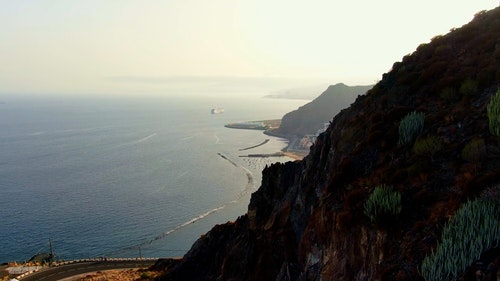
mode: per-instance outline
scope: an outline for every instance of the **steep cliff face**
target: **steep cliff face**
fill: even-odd
[[[396,63],[375,87],[334,118],[327,131],[320,136],[305,159],[301,161],[274,165],[264,170],[262,186],[252,196],[248,212],[235,222],[217,226],[197,241],[179,264],[165,275],[162,280],[422,280],[419,271],[423,260],[437,246],[444,225],[464,202],[487,194],[499,203],[500,197],[500,140],[489,132],[486,108],[491,98],[500,86],[500,7],[491,11],[478,14],[472,22],[446,35],[434,38],[431,43],[419,46],[415,52]],[[401,194],[401,209],[397,215],[373,222],[364,214],[364,206],[376,186],[388,185]],[[408,144],[399,144],[399,126],[403,117],[414,111],[422,113],[425,117],[424,126],[417,139]],[[492,248],[483,262],[487,264],[500,256],[497,248]],[[473,141],[479,144],[475,157],[468,157],[467,149]],[[464,279],[469,278],[466,271]]]

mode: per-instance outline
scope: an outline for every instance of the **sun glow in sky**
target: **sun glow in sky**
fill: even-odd
[[[312,0],[170,0],[158,1],[120,0],[87,0],[83,1],[49,0],[0,0],[0,93],[113,93],[123,91],[163,91],[192,86],[193,80],[208,83],[223,77],[235,77],[241,79],[279,80],[283,83],[320,83],[373,84],[397,61],[437,35],[445,34],[452,28],[461,26],[472,20],[475,13],[497,7],[499,0],[424,0],[418,1],[396,0],[364,1]]]

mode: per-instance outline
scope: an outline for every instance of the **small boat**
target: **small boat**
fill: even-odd
[[[219,114],[224,112],[224,109],[219,107],[214,107],[216,108],[211,109],[211,114]]]

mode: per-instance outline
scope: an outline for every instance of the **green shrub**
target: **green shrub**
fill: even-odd
[[[456,280],[464,271],[471,264],[480,257],[481,253],[493,247],[498,247],[500,240],[500,218],[498,215],[500,212],[500,205],[491,200],[483,199],[478,199],[466,203],[460,208],[452,219],[445,226],[441,238],[441,242],[437,247],[436,251],[424,258],[421,268],[421,275],[426,281],[443,280]]]
[[[491,97],[489,104],[487,106],[487,113],[489,121],[489,129],[491,134],[495,136],[500,136],[500,88],[495,95]]]
[[[422,131],[424,126],[424,113],[418,113],[415,111],[406,115],[401,121],[399,127],[399,144],[404,145],[408,144],[414,141]]]
[[[477,81],[470,79],[466,79],[461,85],[459,89],[459,93],[463,96],[469,96],[476,93],[478,89],[477,82]]]
[[[442,148],[443,147],[443,143],[441,139],[437,136],[431,136],[422,139],[418,139],[415,143],[413,147],[413,151],[415,155],[422,156],[428,156],[433,157],[435,153],[439,152]]]
[[[483,139],[474,139],[467,143],[461,153],[462,159],[469,162],[474,163],[475,163],[479,162],[482,158],[486,156],[486,149],[485,144]]]
[[[413,161],[413,164],[409,166],[406,170],[407,172],[407,176],[411,178],[418,176],[425,173],[429,170],[430,165],[431,165],[427,159],[420,159],[417,161]]]
[[[373,223],[381,219],[391,217],[397,216],[401,211],[401,195],[398,191],[393,191],[391,187],[389,187],[382,185],[375,188],[373,192],[365,203],[364,208],[364,213],[371,221]]]
[[[459,97],[456,90],[454,88],[450,87],[445,87],[440,93],[440,98],[441,98],[446,101],[451,102],[457,101]]]

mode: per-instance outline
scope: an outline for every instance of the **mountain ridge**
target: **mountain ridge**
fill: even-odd
[[[366,86],[348,86],[343,83],[337,83],[337,84],[329,86],[326,90],[312,101],[304,105],[299,108],[284,115],[280,126],[274,133],[287,136],[302,136],[315,133],[317,131],[323,129],[325,123],[332,119],[340,110],[349,106],[355,99],[357,95],[365,94],[368,90],[372,88],[372,85]]]
[[[423,261],[438,251],[445,227],[466,202],[480,199],[493,201],[498,210],[500,203],[500,139],[489,131],[487,106],[500,87],[500,7],[477,14],[471,22],[418,47],[416,51],[397,62],[366,95],[359,96],[352,105],[335,116],[326,131],[319,136],[305,160],[272,165],[264,170],[261,187],[253,194],[247,212],[234,222],[218,225],[199,239],[179,263],[169,267],[166,274],[157,280],[423,280]],[[500,252],[498,246],[486,249],[456,275],[435,280],[475,280],[478,271],[491,281],[499,271]],[[387,192],[400,195],[399,210],[372,221],[366,212],[368,202],[380,187],[386,187]],[[425,118],[417,135],[406,142],[401,141],[401,125],[412,111]],[[500,229],[497,216],[492,227]],[[430,264],[439,269],[444,264]]]

